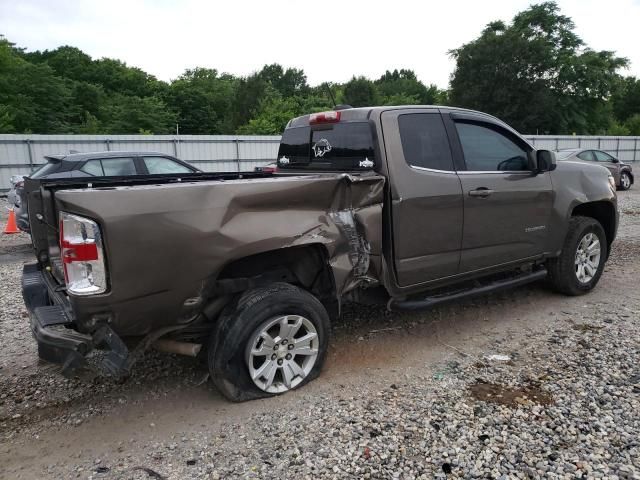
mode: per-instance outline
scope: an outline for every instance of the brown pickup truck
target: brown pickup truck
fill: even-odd
[[[384,303],[391,310],[418,310],[443,302],[547,278],[556,290],[572,296],[588,292],[597,284],[614,241],[618,220],[615,186],[606,168],[574,162],[556,163],[553,152],[533,149],[518,133],[491,115],[461,109],[411,106],[346,109],[303,116],[289,121],[279,148],[277,172],[209,173],[95,179],[25,180],[36,263],[23,269],[23,295],[31,315],[31,326],[43,359],[60,364],[64,375],[126,375],[143,352],[149,348],[201,357],[207,360],[213,382],[231,401],[282,393],[301,386],[318,375],[327,351],[331,321],[339,317],[344,301]]]

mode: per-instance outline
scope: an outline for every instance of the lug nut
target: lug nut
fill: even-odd
[[[272,354],[271,359],[274,360],[278,357],[277,356],[276,354]]]
[[[274,351],[278,350],[278,344],[275,344],[273,348]]]
[[[278,365],[282,365],[283,364],[283,360],[282,359],[278,359],[278,362],[277,360]]]
[[[288,341],[287,339],[283,339],[282,342],[283,345],[285,345],[289,342]]]
[[[294,344],[289,344],[288,349],[291,350],[294,348]]]
[[[292,356],[291,354],[287,354],[285,358],[288,360],[291,360]]]

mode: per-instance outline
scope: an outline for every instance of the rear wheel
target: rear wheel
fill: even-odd
[[[631,179],[630,175],[626,172],[622,172],[620,175],[620,184],[619,189],[622,190],[628,190],[631,186]]]
[[[222,393],[231,401],[241,401],[284,393],[302,386],[318,376],[325,358],[330,328],[328,314],[319,300],[309,293],[290,284],[279,283],[266,287],[258,288],[244,293],[236,304],[226,309],[221,316],[211,340],[208,353],[208,364],[212,380]]]
[[[562,293],[569,295],[581,295],[593,289],[598,282],[604,268],[605,261],[607,257],[607,247],[606,236],[602,227],[594,218],[577,216],[571,218],[569,227],[560,256],[548,261],[549,280],[555,289]]]

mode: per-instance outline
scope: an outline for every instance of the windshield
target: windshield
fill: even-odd
[[[374,144],[370,125],[366,122],[344,122],[313,127],[307,126],[287,129],[283,134],[278,155],[278,169],[343,170],[355,170],[372,169],[375,164]]]

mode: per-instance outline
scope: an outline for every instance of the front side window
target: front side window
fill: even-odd
[[[462,147],[467,168],[470,171],[529,171],[529,165],[527,151],[504,134],[485,126],[473,123],[456,122],[456,126]]]
[[[593,152],[596,159],[596,161],[603,162],[612,162],[613,158],[613,157],[606,153],[601,151],[595,150]]]
[[[444,124],[439,113],[418,113],[416,114],[403,114],[398,117],[398,121],[401,140],[405,161],[412,166],[437,170],[454,171],[452,157]]]
[[[186,173],[190,173],[193,171],[185,166],[171,159],[164,157],[144,157],[144,162],[149,174],[165,174]]]
[[[137,173],[134,162],[133,158],[108,158],[106,159],[102,159],[102,164],[105,176],[123,176],[136,175]]]

